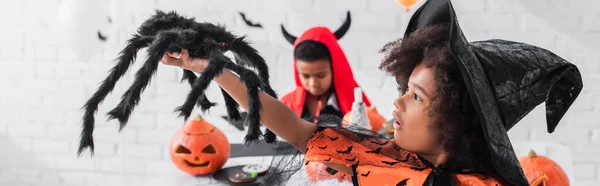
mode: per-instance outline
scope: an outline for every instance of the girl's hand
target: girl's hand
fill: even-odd
[[[202,73],[208,65],[208,59],[202,58],[191,58],[190,59],[189,54],[187,49],[182,49],[181,53],[177,52],[168,52],[164,54],[162,59],[161,62],[167,65],[177,66],[197,73]]]

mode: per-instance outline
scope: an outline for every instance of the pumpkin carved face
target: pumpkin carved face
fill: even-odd
[[[183,128],[176,133],[176,135],[172,138],[170,148],[170,155],[173,162],[180,170],[192,175],[204,175],[212,173],[220,169],[225,163],[229,157],[230,153],[230,144],[224,134],[218,129],[203,119],[199,115],[197,117],[187,122]]]
[[[531,150],[528,155],[520,158],[519,161],[522,167],[524,173],[531,186],[569,186],[570,184],[567,176],[563,169],[557,164],[552,160],[544,156],[538,155],[532,150]]]

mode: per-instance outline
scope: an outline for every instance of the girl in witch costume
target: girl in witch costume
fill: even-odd
[[[350,14],[348,11],[346,20],[340,28],[334,32],[325,27],[314,27],[307,30],[298,38],[288,33],[281,24],[282,32],[287,41],[294,46],[294,58],[293,65],[296,88],[292,91],[283,96],[280,100],[294,111],[298,115],[303,118],[307,118],[324,114],[328,114],[342,117],[351,110],[354,99],[353,89],[359,86],[353,76],[352,70],[344,53],[338,42],[349,29],[351,22]],[[367,97],[363,92],[363,101],[368,108],[372,105]],[[383,126],[376,124],[371,128],[376,132]],[[380,116],[377,112],[373,116]],[[375,112],[377,110],[369,110]]]
[[[380,67],[397,78],[401,95],[393,102],[397,109],[393,113],[396,119],[394,139],[390,140],[366,130],[353,127],[341,128],[337,117],[320,116],[316,118],[317,124],[302,119],[291,109],[263,92],[259,97],[263,106],[262,123],[282,138],[304,153],[304,162],[322,162],[336,170],[352,175],[354,185],[518,185],[528,185],[506,132],[540,103],[546,102],[548,132],[553,132],[556,126],[581,91],[583,84],[577,67],[545,49],[527,44],[504,40],[492,40],[468,42],[458,24],[455,13],[449,0],[429,0],[417,10],[411,19],[403,39],[391,42],[382,49],[387,54]],[[246,87],[241,84],[238,77],[228,69],[214,80],[243,106],[247,108]],[[184,49],[181,61],[171,57],[179,54],[167,53],[163,59],[163,63],[180,66],[201,73],[208,62],[204,59],[190,59]],[[282,185],[299,167],[286,163],[279,163],[276,170],[269,172],[267,185]]]

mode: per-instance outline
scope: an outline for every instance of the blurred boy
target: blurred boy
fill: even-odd
[[[294,61],[293,63],[296,89],[288,93],[281,98],[282,102],[292,108],[297,114],[303,118],[325,114],[329,114],[342,117],[351,111],[354,98],[354,88],[359,86],[355,80],[349,63],[344,53],[338,43],[338,39],[340,39],[347,30],[349,26],[349,18],[343,26],[334,33],[327,28],[323,27],[314,27],[307,30],[298,38],[291,36],[282,26],[282,29],[287,40],[294,45]],[[363,93],[363,101],[368,108],[372,106],[367,96]],[[376,124],[371,127],[376,132],[381,128],[381,124]]]

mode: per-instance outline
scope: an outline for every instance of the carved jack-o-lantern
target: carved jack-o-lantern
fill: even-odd
[[[221,168],[225,163],[229,157],[230,153],[230,144],[224,134],[218,129],[206,121],[199,115],[197,117],[187,122],[183,128],[177,132],[175,136],[171,139],[170,152],[171,158],[175,165],[181,170],[192,175],[204,175],[213,173]]]
[[[566,174],[562,168],[555,162],[547,157],[538,155],[532,150],[531,150],[528,155],[520,158],[519,161],[522,167],[522,169],[531,186],[570,186],[569,180]]]

